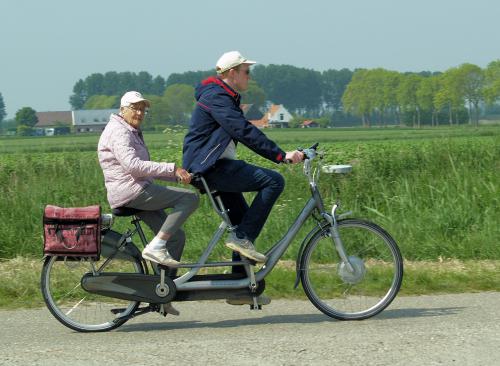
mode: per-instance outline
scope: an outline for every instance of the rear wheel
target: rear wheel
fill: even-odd
[[[387,307],[396,296],[401,286],[403,275],[403,261],[398,246],[392,237],[384,230],[375,224],[367,221],[355,219],[346,219],[338,222],[339,234],[350,262],[354,269],[352,273],[340,259],[328,229],[318,229],[306,246],[300,261],[301,281],[305,292],[311,302],[321,311],[331,317],[342,320],[356,320],[368,318],[377,314]]]
[[[92,265],[96,268],[100,267],[106,258],[96,261],[86,258],[75,258],[60,256],[51,256],[46,258],[43,266],[41,278],[41,288],[44,300],[49,310],[61,323],[70,328],[81,332],[106,331],[113,329],[125,323],[128,319],[118,319],[118,317],[127,316],[134,313],[139,306],[139,302],[115,299],[86,292],[81,286],[80,282],[83,275],[92,271]],[[105,267],[105,272],[144,273],[141,262],[135,258],[129,257],[130,260],[112,259]]]

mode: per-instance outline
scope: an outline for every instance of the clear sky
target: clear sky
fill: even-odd
[[[490,62],[500,58],[500,0],[301,0],[208,1],[204,0],[83,0],[0,0],[0,90],[10,119],[20,107],[29,106],[38,111],[69,110],[69,98],[75,83],[91,74],[112,71],[148,72],[154,76],[160,75],[166,79],[171,73],[211,69],[222,52],[238,49],[247,57],[263,64],[286,64],[319,70],[349,68],[383,68],[400,71],[441,71],[468,62],[484,68]]]

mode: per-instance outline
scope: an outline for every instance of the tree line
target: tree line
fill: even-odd
[[[481,105],[493,105],[500,96],[500,60],[491,62],[485,69],[468,63],[449,69],[442,73],[423,74],[407,73],[401,73],[380,68],[368,70],[359,70],[355,72],[342,97],[342,104],[345,111],[349,111],[362,118],[363,124],[369,127],[373,120],[380,124],[385,125],[388,121],[393,123],[418,126],[424,121],[428,122],[432,125],[437,125],[441,122],[456,124],[466,120],[473,124],[478,125]]]
[[[323,72],[287,65],[258,65],[252,68],[252,81],[248,90],[243,96],[249,104],[263,105],[267,99],[278,104],[283,104],[293,113],[318,115],[326,109],[333,110],[341,110],[341,98],[346,86],[352,78],[353,72],[347,69],[337,70],[328,70]],[[85,107],[96,108],[103,104],[117,107],[119,102],[114,98],[104,98],[102,96],[115,97],[129,90],[138,90],[147,95],[162,96],[170,86],[178,84],[187,85],[194,87],[203,79],[216,73],[212,70],[206,71],[190,71],[183,73],[174,73],[169,76],[166,81],[160,76],[152,77],[148,72],[142,72],[138,74],[109,72],[102,74],[96,73],[77,81],[73,88],[73,93],[70,97],[70,104],[73,109],[81,109]]]
[[[160,76],[154,78],[145,71],[138,74],[109,72],[104,74],[93,74],[84,79],[78,80],[73,89],[73,93],[70,97],[70,104],[73,109],[95,109],[118,108],[119,104],[119,96],[128,90],[139,90],[153,101],[152,106],[146,124],[186,124],[194,105],[194,87],[204,79],[215,74],[213,70],[172,73],[165,82]],[[328,111],[332,112],[341,111],[341,97],[354,72],[347,69],[320,72],[288,65],[257,65],[252,70],[252,79],[249,84],[249,88],[242,96],[242,103],[254,104],[257,109],[262,109],[267,101],[283,105],[293,113],[315,117],[319,117]]]
[[[331,69],[323,72],[287,65],[270,65],[266,66],[260,65],[252,66],[251,77],[254,83],[250,83],[248,92],[243,93],[243,102],[262,106],[266,99],[276,104],[283,104],[291,113],[302,115],[319,116],[327,112],[340,111],[342,107],[342,95],[353,74],[351,70],[345,68],[340,70]],[[215,73],[211,71],[203,71],[178,73],[171,74],[167,80],[167,86],[175,83],[195,86],[206,77]]]
[[[442,72],[398,72],[381,68],[352,70],[347,69],[319,71],[287,65],[257,65],[252,68],[252,79],[242,101],[262,108],[267,101],[283,105],[297,117],[323,118],[336,125],[347,120],[358,120],[368,127],[373,123],[384,125],[390,123],[419,126],[424,122],[434,126],[443,123],[457,124],[468,121],[477,125],[481,106],[495,103],[500,95],[500,60],[492,62],[484,69],[472,64],[464,64]],[[194,104],[193,89],[201,80],[214,74],[213,70],[172,73],[166,80],[159,76],[154,78],[146,72],[93,74],[76,83],[70,101],[73,108],[111,108],[119,106],[118,96],[127,90],[139,89],[154,101],[150,120],[156,123],[186,123]]]
[[[481,109],[492,108],[486,106],[495,105],[497,115],[499,107],[495,103],[500,96],[500,60],[495,60],[484,69],[472,64],[465,64],[440,72],[400,72],[383,69],[347,69],[319,71],[287,65],[257,65],[252,68],[249,88],[242,96],[242,103],[253,104],[262,110],[267,101],[283,105],[298,118],[312,118],[321,120],[323,124],[341,125],[345,122],[357,122],[369,126],[375,123],[380,125],[395,124],[419,126],[424,123],[434,125],[445,123],[454,124],[468,122],[478,124]],[[120,96],[128,90],[139,90],[153,101],[152,107],[145,125],[151,127],[155,125],[186,124],[194,105],[194,87],[203,79],[214,74],[213,70],[172,73],[166,80],[161,76],[153,76],[147,72],[117,72],[95,73],[76,82],[69,100],[72,109],[97,109],[118,108]],[[30,121],[17,124],[32,125],[33,112],[22,111],[17,121],[29,115]],[[0,93],[0,123],[6,115],[3,99]]]
[[[138,73],[126,72],[117,72],[111,71],[103,74],[99,73],[95,73],[90,75],[84,79],[79,79],[73,87],[73,93],[70,97],[69,101],[73,110],[82,109],[87,101],[93,96],[99,95],[106,96],[112,96],[123,95],[126,91],[133,90],[138,90],[145,94],[160,95],[164,93],[166,86],[165,79],[160,76],[154,77],[147,72],[143,71]]]

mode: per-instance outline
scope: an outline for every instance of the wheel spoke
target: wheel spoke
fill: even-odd
[[[304,289],[308,297],[316,307],[328,315],[340,319],[362,319],[376,314],[388,306],[397,293],[402,282],[402,259],[394,240],[384,231],[374,224],[359,220],[349,219],[339,221],[338,230],[350,263],[354,271],[350,271],[332,250],[332,240],[330,236],[318,231],[306,246],[301,261],[301,277]]]
[[[113,329],[126,322],[122,319],[116,322],[116,315],[111,310],[115,308],[123,308],[121,315],[130,315],[138,308],[139,302],[124,300],[114,299],[99,295],[86,292],[81,285],[81,278],[89,272],[90,263],[86,262],[89,266],[85,265],[82,261],[72,261],[55,257],[49,257],[45,260],[42,272],[42,292],[47,306],[53,315],[63,324],[77,331],[100,331]],[[106,270],[110,272],[137,273],[143,273],[142,264],[137,260],[124,260],[115,258],[107,263]],[[98,266],[105,262],[105,257],[101,261],[94,263]]]
[[[66,315],[70,315],[72,311],[78,307],[86,298],[85,296],[84,298],[83,298],[74,305],[66,314]]]

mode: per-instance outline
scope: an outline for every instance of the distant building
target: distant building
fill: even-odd
[[[66,126],[68,127],[73,126],[74,133],[98,132],[102,131],[109,120],[110,114],[119,112],[117,109],[102,109],[98,110],[86,110],[64,111],[41,112],[37,112],[38,122],[35,126],[35,128],[43,129],[46,135],[54,134],[54,128]]]
[[[321,126],[316,122],[313,120],[304,120],[300,127],[303,128],[317,128]]]
[[[37,112],[36,115],[38,119],[38,123],[33,127],[38,128],[45,128],[52,127],[60,125],[64,125],[71,126],[72,124],[72,111],[54,111],[52,112]]]
[[[270,127],[275,128],[287,128],[290,121],[293,117],[286,109],[283,105],[276,105],[272,104],[269,108],[264,114],[262,118],[257,120],[249,120],[252,124],[259,128],[266,128]]]
[[[103,131],[112,113],[116,113],[119,111],[116,109],[101,109],[99,110],[78,110],[72,111],[72,121],[74,128],[74,133],[98,132]]]

